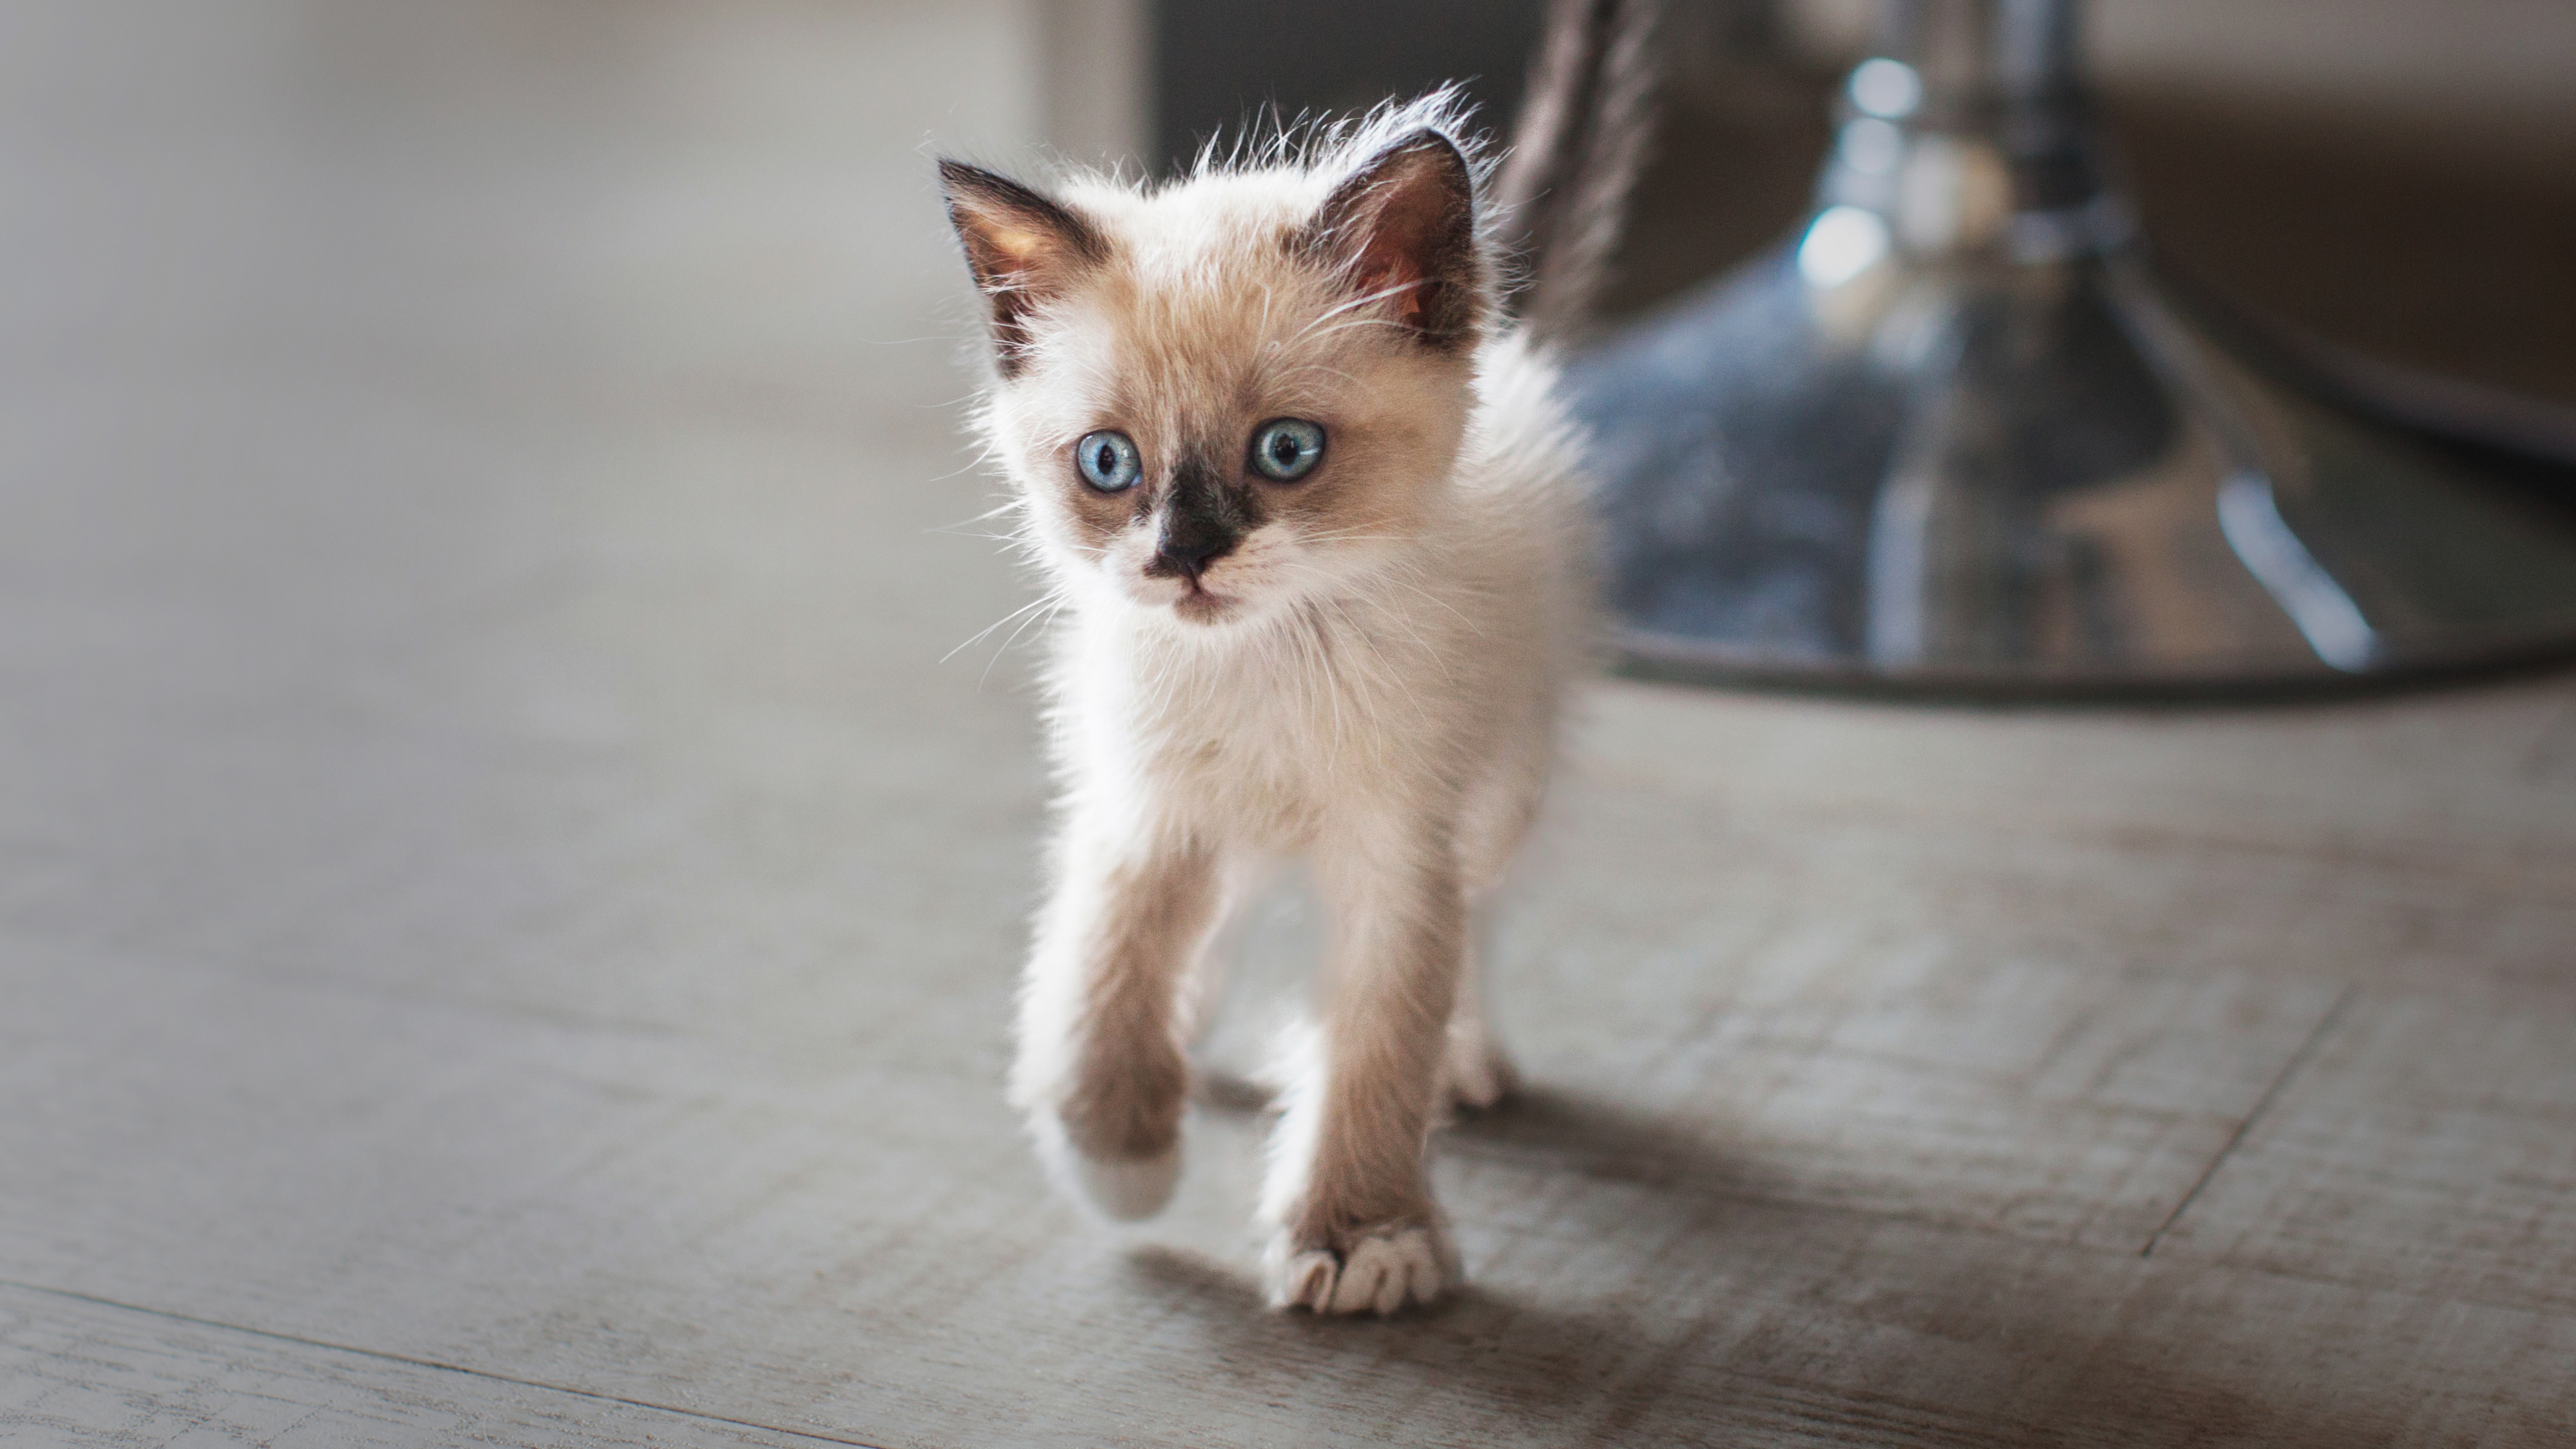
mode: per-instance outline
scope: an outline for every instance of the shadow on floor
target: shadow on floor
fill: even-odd
[[[1440,1423],[1561,1423],[1568,1443],[1804,1441],[1967,1445],[2176,1444],[2356,1445],[2389,1441],[2404,1418],[2357,1383],[2332,1406],[2314,1401],[2320,1386],[2117,1329],[2188,1288],[2189,1270],[2139,1263],[2108,1296],[2101,1281],[2116,1257],[2017,1238],[1767,1199],[1762,1165],[1692,1127],[1597,1098],[1541,1086],[1444,1132],[1437,1151],[1479,1164],[1476,1199],[1452,1203],[1465,1219],[1493,1212],[1499,1183],[1518,1193],[1512,1262],[1477,1266],[1499,1282],[1541,1285],[1539,1293],[1472,1281],[1439,1305],[1386,1319],[1341,1320],[1267,1310],[1250,1266],[1156,1244],[1131,1249],[1126,1262],[1136,1284],[1205,1341],[1211,1373],[1277,1401],[1283,1369],[1296,1385],[1380,1382],[1393,1405],[1430,1393],[1451,1401]],[[1267,1091],[1238,1078],[1210,1077],[1198,1097],[1210,1112],[1250,1116],[1267,1110]],[[1532,1241],[1557,1258],[1534,1274]],[[2248,1394],[2246,1384],[2280,1385],[2279,1393]]]

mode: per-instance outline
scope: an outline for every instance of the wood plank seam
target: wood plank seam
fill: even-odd
[[[2138,1255],[2141,1259],[2151,1257],[2156,1246],[2209,1184],[2226,1160],[2235,1152],[2257,1121],[2261,1119],[2360,995],[2357,986],[2347,985],[2329,1006],[2249,1112],[2167,1216],[2149,1236]]]
[[[886,1449],[866,1441],[664,1404],[648,1400],[511,1375],[409,1355],[351,1345],[181,1313],[45,1285],[0,1278],[0,1287],[200,1327],[248,1335],[277,1342],[472,1378],[793,1438],[861,1449]]]

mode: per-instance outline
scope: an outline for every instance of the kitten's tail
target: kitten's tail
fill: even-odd
[[[1562,338],[1589,317],[1620,239],[1630,193],[1647,160],[1660,75],[1656,39],[1665,7],[1662,0],[1551,0],[1546,30],[1494,195],[1505,240],[1520,256],[1525,278],[1516,306],[1526,331],[1543,340]]]

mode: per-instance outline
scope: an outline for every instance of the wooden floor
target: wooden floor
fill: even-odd
[[[957,444],[959,285],[938,228],[925,141],[1008,160],[1029,128],[1030,31],[1018,4],[118,5],[28,0],[0,17],[0,1259],[0,1440],[70,1445],[761,1444],[2571,1445],[2576,1434],[2576,680],[2559,675],[2404,701],[2224,714],[1957,713],[1604,687],[1498,961],[1499,1015],[1534,1089],[1436,1146],[1473,1283],[1444,1310],[1389,1322],[1320,1322],[1256,1306],[1247,1214],[1258,1118],[1218,1097],[1193,1115],[1191,1172],[1168,1220],[1115,1235],[1046,1197],[997,1090],[1042,809],[1025,649],[953,648],[1026,597],[971,519],[990,493]],[[1303,928],[1292,901],[1273,910],[1213,1058],[1234,1063],[1275,1016]]]

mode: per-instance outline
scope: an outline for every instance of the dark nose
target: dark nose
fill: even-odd
[[[1166,497],[1155,557],[1146,568],[1148,573],[1163,577],[1179,576],[1195,582],[1212,563],[1234,549],[1251,521],[1217,469],[1198,456],[1181,459]]]
[[[1181,576],[1195,582],[1209,565],[1232,550],[1238,541],[1233,531],[1212,520],[1180,510],[1168,519],[1158,542],[1156,555],[1150,571],[1163,576]]]

